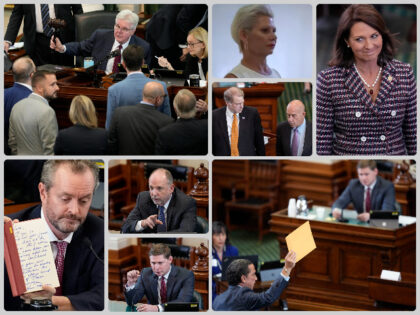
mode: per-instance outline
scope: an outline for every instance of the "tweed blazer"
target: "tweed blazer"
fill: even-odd
[[[394,59],[385,65],[382,72],[382,79],[380,89],[375,102],[373,102],[356,70],[353,65],[349,68],[334,66],[319,73],[317,80],[316,106],[317,110],[317,154],[322,155],[412,155],[416,154],[417,131],[416,126],[417,107],[416,94],[416,84],[412,68],[408,65]]]

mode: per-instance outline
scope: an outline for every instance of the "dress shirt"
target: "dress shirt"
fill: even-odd
[[[370,186],[364,186],[364,192],[363,211],[366,212],[366,199],[367,189],[370,188],[370,193],[371,203],[372,201],[372,195],[373,189],[376,183],[376,179]],[[373,210],[379,210],[377,209],[370,209]]]
[[[227,127],[229,142],[231,145],[231,137],[233,118],[233,112],[230,111],[228,107],[226,107],[226,115]],[[236,113],[238,125],[238,135],[239,135],[240,117],[238,113]]]
[[[205,82],[206,78],[206,77],[202,67],[202,62],[198,62],[198,66],[199,72],[200,80],[204,80]]]
[[[303,149],[304,145],[305,136],[306,126],[306,119],[304,119],[303,123],[298,127],[292,129],[291,133],[290,142],[290,148],[292,152],[292,145],[294,133],[295,129],[297,128],[298,137],[299,141],[298,151],[297,156],[302,156]]]
[[[43,29],[41,10],[41,5],[39,4],[35,4],[35,9],[36,27],[36,32],[39,33],[44,33],[44,27]],[[56,17],[55,15],[54,4],[48,4],[49,10],[49,15],[51,19],[55,19]]]
[[[164,205],[164,209],[165,221],[167,225],[167,210],[172,197],[172,194],[169,199]],[[137,232],[141,232],[146,228],[143,228],[141,224],[143,220],[141,220],[137,222],[135,229]],[[156,205],[156,209],[157,208],[160,206]]]
[[[105,73],[108,74],[112,72],[114,61],[115,57],[108,60]],[[131,37],[123,44],[122,43],[121,54],[121,63],[122,61],[122,54],[125,48],[128,47]],[[113,51],[118,49],[118,47],[120,44],[118,41],[114,40],[114,43],[109,53]]]

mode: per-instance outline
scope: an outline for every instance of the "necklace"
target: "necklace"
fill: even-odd
[[[355,64],[354,63],[354,67],[357,73],[366,86],[370,89],[369,92],[369,94],[373,95],[373,89],[375,86],[380,76],[382,69],[382,67],[380,67],[377,75],[375,80],[372,85],[369,85],[362,76],[359,72]]]

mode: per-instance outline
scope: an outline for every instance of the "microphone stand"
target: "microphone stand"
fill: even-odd
[[[120,55],[120,51],[118,50],[114,50],[99,61],[99,62],[94,64],[93,67],[93,86],[97,88],[101,87],[100,86],[100,81],[98,73],[98,67],[104,63],[106,61],[119,55]]]

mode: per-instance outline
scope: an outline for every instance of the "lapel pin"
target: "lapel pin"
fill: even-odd
[[[390,83],[391,82],[393,78],[390,74],[387,79]]]

